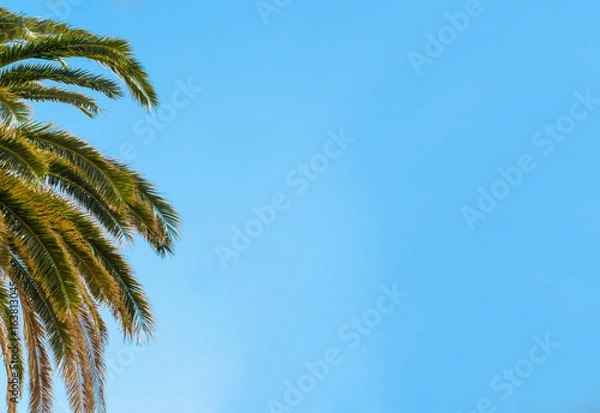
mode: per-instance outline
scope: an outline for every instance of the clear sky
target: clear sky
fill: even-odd
[[[105,116],[92,122],[72,109],[40,108],[38,116],[65,124],[110,155],[120,157],[146,173],[182,212],[184,235],[175,258],[161,261],[142,243],[126,250],[153,303],[161,334],[151,346],[134,352],[113,334],[107,356],[110,360],[109,411],[211,413],[312,412],[343,413],[590,412],[600,407],[600,181],[600,71],[600,5],[597,1],[440,1],[263,1],[259,12],[254,1],[175,1],[7,0],[2,5],[31,14],[58,17],[97,32],[127,37],[150,73],[164,104],[160,117],[150,119],[129,100],[107,103]]]

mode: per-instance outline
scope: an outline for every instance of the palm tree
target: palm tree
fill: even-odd
[[[54,21],[22,16],[0,8],[0,345],[8,379],[7,398],[8,412],[16,412],[15,393],[22,394],[24,378],[28,376],[29,408],[34,413],[51,412],[53,373],[59,373],[66,387],[73,412],[105,412],[104,381],[104,350],[108,337],[107,328],[100,312],[106,308],[118,322],[126,340],[144,340],[152,337],[154,322],[146,295],[119,249],[139,234],[163,257],[171,255],[179,233],[179,217],[174,209],[142,175],[117,160],[108,158],[77,136],[52,124],[37,123],[32,117],[31,102],[56,102],[72,105],[91,118],[101,111],[97,101],[82,91],[88,90],[99,92],[112,99],[124,97],[121,85],[109,76],[72,66],[83,59],[102,65],[124,84],[134,100],[150,111],[158,105],[158,99],[146,73],[134,56],[128,42],[118,38],[101,36]]]

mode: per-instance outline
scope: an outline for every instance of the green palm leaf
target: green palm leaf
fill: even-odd
[[[128,42],[119,38],[101,36],[54,21],[24,16],[0,7],[0,347],[8,378],[12,377],[12,367],[16,368],[20,392],[28,375],[29,410],[34,413],[51,412],[54,372],[58,373],[66,387],[68,398],[73,412],[89,413],[105,411],[105,371],[104,350],[108,340],[108,330],[100,309],[107,309],[119,324],[125,339],[142,341],[153,336],[154,319],[143,287],[119,249],[139,235],[162,257],[172,254],[180,233],[180,218],[176,211],[143,175],[117,160],[108,158],[84,140],[64,129],[32,119],[32,106],[37,102],[52,102],[73,106],[92,118],[103,110],[88,92],[95,92],[111,99],[121,99],[126,88],[135,101],[150,111],[158,105],[158,98],[146,72],[136,59]],[[19,359],[11,366],[11,300],[7,287],[9,282],[14,284],[19,296],[23,344],[19,344]],[[108,68],[117,79],[76,66],[83,59]],[[15,412],[16,408],[7,389],[8,412]]]

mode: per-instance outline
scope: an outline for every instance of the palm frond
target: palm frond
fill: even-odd
[[[39,102],[52,102],[73,106],[92,118],[103,110],[89,92],[97,92],[112,100],[123,97],[125,88],[137,103],[150,110],[158,105],[158,98],[146,72],[134,55],[130,44],[122,39],[98,35],[60,22],[21,15],[0,7],[0,348],[9,380],[16,371],[20,395],[28,375],[29,409],[32,413],[52,411],[54,373],[58,374],[65,385],[71,410],[76,413],[102,413],[106,412],[104,351],[108,341],[108,330],[100,310],[106,309],[118,323],[126,340],[143,340],[152,337],[155,324],[150,305],[141,283],[119,248],[140,236],[162,257],[172,254],[180,233],[180,219],[178,213],[143,175],[117,160],[107,157],[84,140],[63,128],[35,121],[32,108]],[[13,343],[11,312],[15,311],[7,287],[8,282],[18,291],[22,330],[17,332],[18,341]],[[78,67],[82,59],[108,68],[109,76]],[[8,412],[17,413],[8,387],[7,392]],[[12,360],[12,345],[18,346],[18,359]]]

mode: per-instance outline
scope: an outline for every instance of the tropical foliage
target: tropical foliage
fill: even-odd
[[[53,375],[59,374],[66,387],[73,412],[105,412],[104,350],[108,337],[107,326],[100,312],[106,308],[118,322],[126,339],[141,340],[152,336],[154,322],[146,295],[119,249],[141,235],[162,257],[172,254],[179,232],[178,214],[142,175],[121,162],[108,158],[70,131],[34,120],[31,104],[35,102],[55,102],[71,105],[91,118],[102,111],[97,102],[88,92],[100,93],[111,99],[123,98],[126,89],[135,101],[150,111],[158,105],[158,99],[146,73],[134,56],[129,42],[118,38],[101,36],[54,21],[21,16],[0,7],[0,349],[4,357],[8,381],[7,397],[8,411],[15,412],[14,387],[22,394],[24,382],[28,380],[29,410],[34,413],[52,411]],[[86,61],[96,63],[105,70],[89,71]]]

